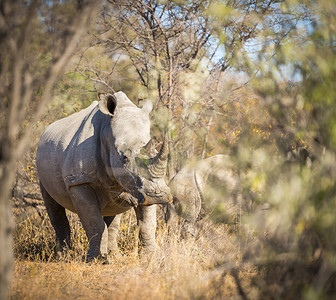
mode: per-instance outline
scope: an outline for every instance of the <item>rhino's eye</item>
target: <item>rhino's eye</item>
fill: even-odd
[[[124,153],[122,153],[123,164],[126,165],[128,165],[130,162],[130,157],[132,156],[132,152],[131,151],[127,149]]]
[[[127,156],[123,155],[123,164],[126,165],[129,163],[129,158]]]

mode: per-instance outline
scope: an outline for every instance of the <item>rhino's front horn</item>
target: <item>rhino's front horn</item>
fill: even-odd
[[[167,165],[168,159],[168,139],[167,134],[165,134],[162,147],[161,147],[160,151],[157,155],[152,161],[148,169],[150,174],[152,178],[162,178],[165,176],[166,172]]]

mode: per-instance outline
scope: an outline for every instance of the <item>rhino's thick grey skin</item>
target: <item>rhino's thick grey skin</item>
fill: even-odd
[[[182,233],[186,236],[194,236],[195,232],[195,224],[201,212],[202,202],[206,201],[206,206],[210,207],[219,201],[225,205],[225,209],[228,214],[237,214],[241,206],[241,199],[239,178],[234,172],[229,157],[225,155],[215,155],[208,158],[186,166],[179,171],[169,183],[173,199],[174,207],[170,207],[170,214],[174,216],[175,212],[183,218],[183,222]],[[226,195],[225,200],[218,199],[218,191],[220,188],[225,189]],[[209,183],[214,180],[218,181]],[[215,187],[214,191],[212,186]]]
[[[137,206],[135,209],[137,217],[137,221],[140,228],[139,234],[140,244],[140,252],[145,253],[151,252],[155,250],[157,246],[155,242],[156,222],[156,205],[150,206]]]
[[[70,243],[70,230],[68,221],[65,214],[65,208],[78,214],[88,237],[90,245],[88,253],[88,260],[97,257],[100,253],[105,254],[109,247],[112,251],[116,246],[114,237],[118,228],[118,217],[113,223],[113,217],[137,205],[164,204],[171,202],[171,197],[169,189],[165,183],[164,178],[167,159],[167,147],[163,146],[159,154],[149,164],[146,170],[140,170],[136,162],[140,150],[150,141],[150,122],[147,110],[142,110],[132,103],[124,93],[119,92],[113,95],[109,94],[100,94],[100,102],[95,101],[86,109],[51,124],[42,135],[38,147],[36,161],[41,184],[41,188],[46,207],[53,226],[56,232],[59,248]],[[151,227],[152,217],[143,220],[143,228]],[[106,230],[109,225],[111,228],[110,233]],[[111,235],[111,242],[109,246],[109,234]]]
[[[104,234],[102,240],[103,247],[106,248],[101,252],[117,254],[119,252],[117,243],[117,239],[121,217],[121,214],[114,216],[104,217],[104,221],[106,224],[108,229],[107,236],[106,235],[104,240]],[[104,233],[106,234],[106,230]]]
[[[139,249],[139,254],[148,254],[153,252],[157,247],[155,236],[157,224],[156,223],[156,205],[145,206],[141,205],[138,205],[134,207],[137,219],[137,223],[139,227],[139,242],[140,240]],[[111,253],[118,253],[117,240],[121,216],[121,214],[114,217],[104,217],[104,220],[107,225],[108,231],[108,240],[105,245],[100,247],[105,249],[107,246],[107,251]],[[102,243],[103,245],[104,235],[102,239]],[[112,222],[110,226],[110,222]]]

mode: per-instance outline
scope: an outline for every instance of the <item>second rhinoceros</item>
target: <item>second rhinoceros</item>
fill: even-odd
[[[65,208],[78,214],[89,240],[89,247],[87,258],[91,260],[101,254],[105,255],[108,250],[109,237],[107,226],[113,227],[114,217],[134,206],[140,207],[142,219],[140,232],[148,246],[152,247],[155,242],[155,206],[146,206],[153,204],[165,204],[172,201],[170,191],[164,180],[168,154],[165,142],[157,156],[144,163],[138,164],[140,151],[150,140],[150,126],[149,111],[143,110],[134,105],[122,91],[114,94],[99,94],[100,102],[95,101],[87,108],[79,112],[57,121],[49,126],[42,135],[38,147],[36,160],[42,193],[49,217],[56,233],[58,248],[63,247],[70,244],[70,229]],[[111,236],[112,243],[115,238]],[[140,169],[146,166],[145,170]]]
[[[176,213],[181,216],[183,220],[182,233],[186,237],[195,235],[195,224],[200,215],[202,206],[209,213],[213,213],[212,217],[226,219],[225,221],[234,222],[243,204],[242,199],[239,176],[234,170],[230,157],[226,155],[214,155],[214,156],[188,164],[181,169],[173,178],[169,183],[173,199],[173,205],[168,206],[170,215],[176,217]],[[220,208],[220,214],[216,215],[215,208]]]

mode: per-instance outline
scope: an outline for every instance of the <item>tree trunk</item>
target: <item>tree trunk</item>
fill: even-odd
[[[0,300],[8,298],[8,295],[12,270],[13,261],[12,246],[12,230],[13,226],[10,197],[12,188],[14,184],[15,174],[15,163],[11,162],[1,162],[0,167],[0,235]]]
[[[1,56],[0,63],[0,79],[2,80],[0,89],[2,114],[0,120],[0,258],[0,300],[7,298],[10,284],[13,263],[12,240],[12,231],[13,227],[10,196],[15,180],[16,162],[23,157],[30,147],[33,129],[35,124],[41,117],[52,97],[52,91],[66,65],[77,46],[80,39],[89,24],[90,17],[94,15],[101,2],[90,0],[84,1],[78,1],[74,11],[73,22],[64,22],[62,29],[63,35],[55,35],[54,43],[62,43],[62,50],[56,47],[55,51],[49,51],[48,54],[52,59],[50,64],[46,64],[41,74],[47,74],[43,78],[38,74],[30,73],[29,63],[26,56],[35,46],[35,41],[32,37],[35,29],[39,32],[43,32],[44,28],[33,25],[39,13],[43,1],[34,0],[23,3],[19,1],[1,0],[0,27],[0,51]],[[36,106],[34,94],[43,86],[43,91],[39,98],[39,102]],[[1,65],[3,61],[7,63]],[[52,9],[52,5],[48,8]],[[31,109],[24,109],[30,107]]]

